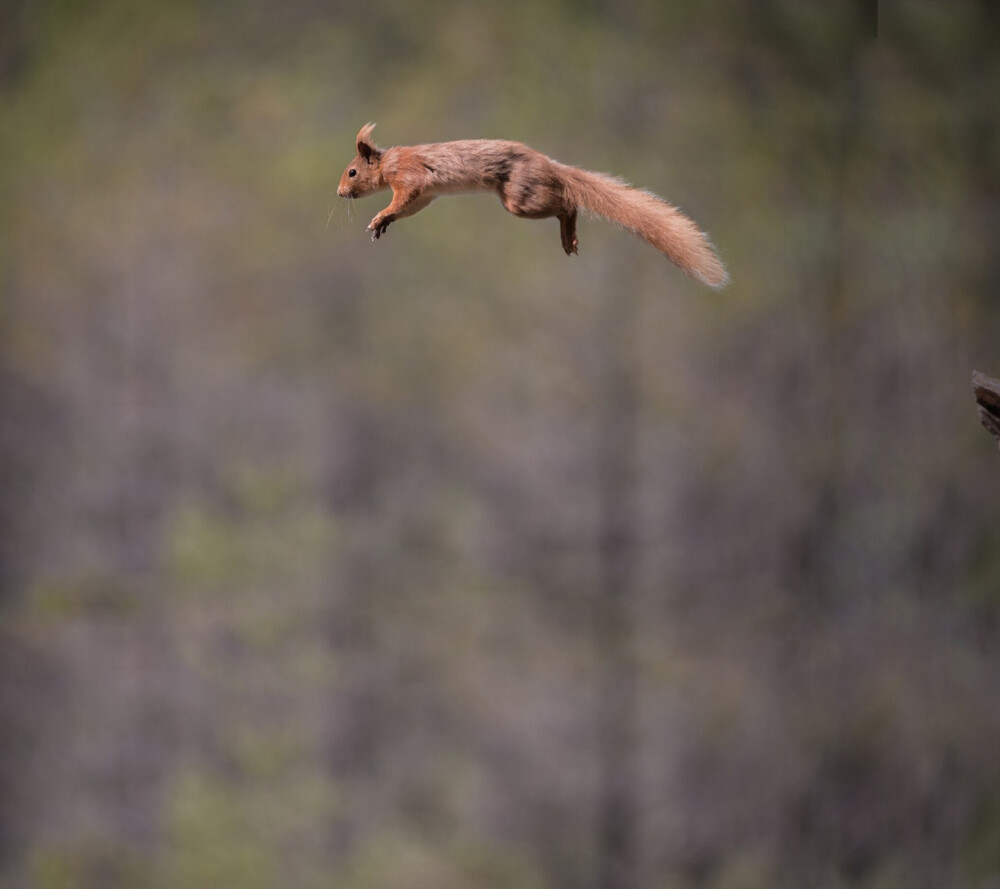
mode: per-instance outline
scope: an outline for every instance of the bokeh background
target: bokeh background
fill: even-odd
[[[504,3],[292,0],[3,0],[0,21],[0,879],[2,889],[313,889],[759,889],[779,887],[986,889],[1000,884],[1000,453],[975,416],[970,371],[1000,374],[1000,7],[993,2],[770,0],[508,0]],[[372,245],[363,229],[385,196],[347,204],[334,191],[359,127],[370,119],[383,146],[472,137],[518,138],[563,161],[621,175],[678,203],[711,233],[734,279],[718,294],[685,277],[647,246],[599,220],[582,219],[580,257],[562,255],[556,222],[515,220],[490,195],[442,200]]]

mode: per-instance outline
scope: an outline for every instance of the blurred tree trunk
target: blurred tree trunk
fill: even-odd
[[[631,889],[638,884],[638,814],[635,767],[637,740],[637,681],[634,647],[633,604],[635,547],[637,518],[635,497],[638,435],[638,398],[635,362],[635,295],[622,287],[620,276],[616,286],[607,288],[603,323],[599,332],[604,389],[599,394],[599,430],[597,464],[599,494],[597,647],[602,671],[598,705],[600,774],[599,821],[599,889]]]
[[[995,343],[1000,332],[1000,319],[995,309],[996,294],[1000,291],[1000,252],[997,233],[1000,222],[1000,122],[995,112],[996,91],[1000,85],[1000,55],[996,50],[1000,29],[1000,6],[994,3],[984,3],[978,42],[968,50],[968,66],[974,74],[965,80],[966,86],[955,85],[956,92],[971,87],[974,91],[973,113],[967,114],[964,137],[971,209],[971,224],[970,241],[986,246],[978,260],[970,264],[974,269],[969,289],[975,292],[982,307],[978,318],[983,325],[984,343]]]
[[[376,642],[374,605],[372,599],[374,554],[370,553],[367,542],[373,524],[374,502],[378,479],[377,439],[374,419],[362,409],[349,418],[349,434],[352,456],[346,469],[350,503],[340,502],[339,507],[358,533],[352,536],[350,547],[333,571],[337,587],[333,592],[330,614],[329,638],[337,658],[344,663],[347,674],[347,687],[340,690],[331,715],[330,762],[336,774],[363,781],[370,779],[375,771],[377,744],[375,689],[376,671],[374,662]]]
[[[15,558],[22,548],[19,544],[28,542],[17,540],[17,530],[26,505],[23,481],[33,467],[29,458],[30,440],[17,415],[20,389],[15,378],[0,363],[0,488],[3,492],[0,502],[0,614],[7,610],[15,596],[16,582]],[[25,713],[14,695],[16,658],[12,658],[13,643],[0,622],[0,747],[5,753],[0,759],[0,860],[14,855],[17,824],[17,781],[22,765]]]
[[[326,637],[339,679],[327,703],[325,761],[332,783],[344,791],[351,804],[334,816],[329,830],[333,857],[347,855],[370,815],[380,749],[378,683],[379,679],[375,589],[376,503],[382,470],[379,421],[362,392],[348,390],[345,403],[332,406],[325,472],[325,497],[330,513],[343,519],[346,541],[331,560],[327,613]],[[335,309],[335,325],[338,349],[347,365],[336,368],[337,375],[358,380],[369,379],[370,324],[359,287],[344,287]]]
[[[854,210],[851,205],[853,165],[866,128],[859,65],[860,52],[875,36],[875,20],[871,3],[861,0],[845,6],[836,15],[842,18],[843,36],[827,54],[824,65],[808,48],[789,13],[793,5],[769,0],[755,0],[755,25],[762,40],[781,56],[789,77],[815,91],[832,115],[825,135],[826,163],[820,171],[803,171],[803,190],[826,191],[826,217],[811,271],[802,288],[802,297],[815,305],[820,332],[813,355],[815,384],[811,398],[810,419],[818,417],[819,425],[809,427],[809,448],[822,459],[817,460],[814,477],[807,479],[814,503],[811,513],[788,543],[785,570],[788,586],[802,590],[820,608],[834,606],[844,562],[838,550],[842,543],[844,516],[851,506],[846,501],[846,430],[850,421],[845,385],[853,357],[849,333],[856,311],[856,298],[850,288]]]
[[[27,32],[28,9],[29,3],[25,0],[6,0],[0,6],[0,89],[15,81],[27,65],[29,58],[29,44]]]
[[[981,92],[976,103],[982,111],[969,115],[965,135],[966,152],[970,181],[972,238],[987,232],[994,232],[992,248],[985,250],[974,267],[970,290],[976,293],[985,309],[980,315],[987,325],[983,341],[995,340],[997,324],[994,302],[996,293],[1000,290],[1000,252],[997,248],[995,233],[1000,219],[1000,134],[996,115],[985,112],[995,100],[995,90],[1000,81],[1000,66],[995,49],[997,36],[1000,32],[1000,8],[995,4],[984,4],[985,22],[981,34],[981,41],[970,54],[977,75],[974,81]],[[982,423],[1000,442],[1000,381],[977,372],[973,376],[973,386]]]

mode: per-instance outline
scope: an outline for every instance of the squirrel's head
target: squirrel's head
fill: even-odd
[[[357,155],[346,168],[340,180],[338,191],[339,197],[350,198],[362,196],[385,186],[381,170],[382,151],[371,141],[370,136],[375,124],[369,123],[362,127],[357,136]]]

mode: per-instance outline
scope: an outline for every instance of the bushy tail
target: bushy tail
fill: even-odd
[[[687,216],[678,209],[649,192],[634,188],[614,177],[560,164],[559,168],[566,185],[566,199],[570,202],[614,222],[647,241],[684,271],[711,287],[720,288],[728,283],[729,277],[706,234]]]

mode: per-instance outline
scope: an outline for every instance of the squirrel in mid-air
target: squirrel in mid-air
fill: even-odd
[[[366,124],[357,135],[357,155],[342,174],[337,194],[344,198],[359,197],[391,187],[393,199],[367,226],[373,241],[382,236],[392,222],[420,211],[441,194],[481,191],[496,191],[505,209],[519,218],[559,218],[562,244],[567,255],[577,253],[576,217],[580,207],[602,216],[649,242],[680,268],[711,287],[720,288],[728,282],[728,275],[708,238],[688,216],[650,192],[631,187],[617,178],[560,163],[522,143],[502,140],[467,140],[380,149],[370,140],[374,124]]]

